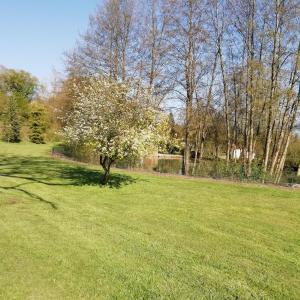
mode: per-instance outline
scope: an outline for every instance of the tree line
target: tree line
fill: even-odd
[[[10,70],[2,70],[0,78],[0,92],[2,123],[6,131],[4,138],[9,141],[20,141],[20,128],[25,125],[35,132],[29,138],[38,142],[40,136],[45,137],[45,127],[52,132],[46,138],[60,132],[78,150],[79,141],[97,150],[101,158],[108,148],[113,154],[104,163],[110,162],[130,154],[137,156],[149,141],[143,139],[148,128],[152,128],[156,135],[151,144],[165,152],[183,154],[182,174],[195,174],[197,166],[205,159],[221,160],[228,168],[234,163],[239,165],[244,177],[249,178],[259,169],[263,181],[271,179],[275,182],[279,182],[285,166],[298,164],[299,142],[297,133],[300,99],[300,39],[299,29],[300,3],[296,0],[111,0],[105,0],[91,16],[87,30],[80,35],[74,48],[66,53],[66,77],[55,85],[50,97],[39,102],[37,92],[38,82],[31,77],[31,92],[20,95],[13,87],[7,88],[6,77],[12,76],[8,81],[14,81],[12,74],[29,78],[31,74]],[[113,130],[100,128],[106,137],[100,135],[98,123],[105,124]],[[80,127],[83,122],[87,122],[89,129]],[[107,147],[113,139],[116,147]],[[237,159],[235,150],[242,154]],[[39,107],[30,112],[29,108]],[[125,142],[125,132],[129,138]],[[24,92],[28,88],[23,84]],[[165,116],[170,113],[167,122]],[[126,125],[126,119],[132,120]],[[142,122],[144,116],[148,121]],[[138,144],[139,139],[145,143]]]
[[[258,161],[263,173],[272,177],[275,182],[279,182],[285,163],[289,145],[293,136],[298,117],[300,101],[300,86],[299,75],[300,53],[299,21],[300,11],[299,1],[295,0],[151,0],[137,1],[133,0],[106,0],[90,18],[89,25],[85,33],[81,35],[75,48],[67,53],[67,70],[70,78],[103,75],[120,82],[135,79],[152,92],[154,106],[164,109],[172,107],[182,126],[181,138],[184,144],[184,154],[183,173],[192,173],[195,163],[209,153],[217,157],[224,151],[227,164],[231,161],[233,149],[241,149],[241,159],[246,177],[251,176],[253,161]],[[194,164],[190,159],[193,151]]]
[[[36,78],[26,71],[9,69],[2,67],[0,69],[0,120],[2,139],[7,142],[18,143],[23,139],[27,139],[34,143],[40,144],[45,142],[45,136],[47,124],[49,124],[46,102],[40,98],[39,93],[41,86],[37,78]]]

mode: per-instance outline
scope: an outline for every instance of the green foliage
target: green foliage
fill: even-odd
[[[231,162],[227,165],[225,160],[213,159],[202,159],[196,163],[194,176],[199,177],[209,177],[217,179],[228,179],[236,181],[250,181],[259,182],[263,177],[263,172],[261,166],[258,164],[253,164],[252,169],[251,176],[247,178],[244,168],[243,164],[240,162]],[[154,169],[162,173],[166,173],[179,174],[182,167],[182,159],[159,159],[158,164]],[[192,175],[193,162],[191,163],[188,175]]]
[[[29,73],[25,71],[18,71],[10,69],[5,69],[0,75],[0,90],[6,93],[15,95],[25,99],[30,102],[37,93],[39,85],[37,79]]]
[[[20,124],[20,119],[16,98],[12,96],[7,100],[5,111],[4,110],[3,130],[4,134],[3,135],[3,139],[8,142],[14,143],[18,143],[21,139],[20,134],[21,125]]]
[[[0,117],[3,113],[5,108],[5,106],[7,102],[7,96],[5,95],[6,94],[0,91]]]
[[[45,143],[45,137],[44,137],[46,129],[46,126],[45,111],[41,106],[37,105],[33,105],[30,114],[30,132],[29,137],[30,141],[37,144],[41,144]]]
[[[172,111],[169,115],[168,120],[168,126],[169,134],[168,141],[166,146],[167,150],[168,153],[172,154],[179,153],[180,151],[180,145],[179,147],[180,142],[179,137],[180,135],[177,130],[176,125]]]
[[[0,92],[1,92],[8,96],[13,96],[17,103],[20,113],[24,118],[28,118],[28,103],[38,94],[39,84],[37,79],[29,73],[25,71],[19,71],[11,69],[4,69],[0,74]]]
[[[287,155],[286,166],[290,168],[297,168],[300,164],[300,137],[295,135],[290,144],[289,150]]]

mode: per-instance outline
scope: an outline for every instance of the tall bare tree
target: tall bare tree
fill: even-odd
[[[201,65],[200,60],[201,52],[206,36],[205,27],[203,22],[204,10],[203,3],[197,0],[170,0],[165,2],[164,10],[167,20],[167,38],[169,45],[169,60],[171,63],[170,70],[175,82],[177,96],[184,104],[184,157],[182,170],[183,174],[188,174],[190,165],[191,141],[191,127],[193,104],[197,96],[197,92],[199,85],[199,79],[201,76]]]

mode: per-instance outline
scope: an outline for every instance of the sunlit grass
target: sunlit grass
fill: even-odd
[[[107,187],[99,187],[100,176],[98,168],[53,159],[49,156],[51,145],[11,144],[0,143],[0,299],[155,299],[159,298],[180,299],[300,299],[300,193],[292,190],[250,185],[235,184],[204,180],[180,179],[172,177],[157,176],[114,170],[112,180]]]

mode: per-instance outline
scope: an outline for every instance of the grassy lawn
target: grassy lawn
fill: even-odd
[[[300,299],[300,192],[277,188],[200,180],[184,179],[143,174],[115,170],[109,187],[99,187],[99,168],[76,164],[50,158],[50,145],[36,145],[28,144],[10,145],[0,142],[0,299]]]

